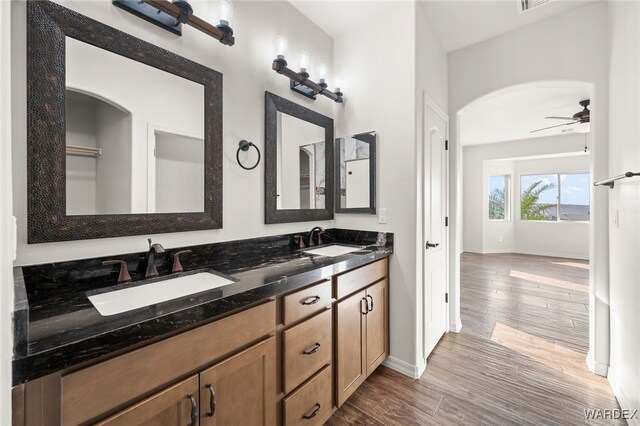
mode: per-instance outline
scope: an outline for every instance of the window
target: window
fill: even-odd
[[[520,201],[521,219],[529,221],[589,221],[590,215],[590,201],[589,197],[590,187],[590,173],[567,173],[563,174],[521,175]]]
[[[589,173],[575,173],[571,174],[560,174],[560,191],[559,214],[559,219],[569,221],[590,221],[590,183],[591,181]]]
[[[500,176],[489,176],[489,211],[489,220],[509,220],[508,202],[509,186],[509,175],[502,175]]]

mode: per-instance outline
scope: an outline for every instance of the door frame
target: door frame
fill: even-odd
[[[427,108],[431,109],[445,122],[444,137],[447,142],[449,139],[449,116],[427,92],[423,91],[421,126],[422,132],[421,138],[422,146],[422,155],[420,161],[422,165],[421,179],[423,184],[425,180],[426,166],[424,162],[424,150],[427,142],[425,125]],[[421,272],[422,298],[421,302],[422,306],[422,339],[420,351],[422,352],[422,358],[425,363],[428,355],[425,352],[426,330],[425,288],[425,276],[424,249],[426,245],[426,241],[424,236],[425,224],[425,213],[421,206],[421,216],[420,221],[421,225],[420,242],[422,270]],[[445,217],[449,217],[450,223],[450,201],[449,150],[445,150],[445,156],[443,176],[445,181],[445,188],[444,192],[445,202]],[[450,287],[450,255],[449,251],[450,237],[450,226],[446,226],[445,235],[444,261],[446,289],[446,293],[449,293]],[[446,314],[445,333],[451,332],[450,321],[450,309],[451,303],[446,303],[445,310]],[[426,189],[422,184],[421,202],[423,202]]]

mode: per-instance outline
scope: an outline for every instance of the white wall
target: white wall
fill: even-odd
[[[592,137],[595,142],[591,146],[593,179],[598,180],[608,177],[608,72],[608,6],[604,1],[588,5],[449,54],[449,108],[451,119],[450,125],[452,146],[451,159],[451,174],[452,239],[462,246],[460,225],[464,208],[462,198],[461,155],[458,137],[459,125],[458,114],[468,105],[479,98],[508,87],[535,82],[548,82],[569,81],[586,83],[592,85]],[[590,313],[592,326],[588,361],[591,369],[605,375],[609,357],[608,326],[609,310],[608,229],[607,213],[608,191],[592,191],[592,231],[590,237],[590,257],[591,269],[590,288],[591,306]],[[459,294],[452,290],[451,297],[454,318],[459,318]],[[454,289],[459,288],[459,276],[453,276],[457,283]],[[453,273],[458,273],[459,265],[453,265]],[[452,246],[451,255],[455,257],[458,253]]]
[[[420,242],[421,213],[418,208],[422,191],[419,185],[421,173],[421,129],[423,93],[427,93],[442,109],[447,110],[447,62],[445,53],[435,36],[419,2],[390,2],[389,9],[365,23],[355,26],[334,40],[334,69],[344,83],[345,103],[337,118],[337,137],[375,130],[377,135],[377,207],[387,209],[388,224],[379,224],[376,215],[336,214],[336,227],[354,228],[394,232],[394,254],[391,258],[390,310],[391,318],[391,356],[387,364],[410,375],[418,375],[424,367],[422,356],[422,308],[421,297],[422,272]],[[382,32],[378,28],[392,28],[395,30]]]
[[[234,19],[232,24],[237,35],[236,46],[228,47],[187,26],[182,37],[177,37],[165,31],[115,7],[109,2],[60,1],[67,7],[223,73],[223,109],[224,218],[223,229],[218,230],[165,234],[152,237],[166,248],[309,230],[313,225],[331,226],[333,222],[264,225],[264,161],[255,170],[245,171],[237,165],[235,156],[239,140],[246,139],[255,142],[264,154],[264,91],[268,90],[331,117],[335,114],[333,103],[323,98],[313,102],[290,91],[288,80],[270,69],[275,53],[275,38],[282,34],[288,37],[292,66],[296,67],[298,51],[305,50],[310,52],[313,63],[333,64],[332,39],[287,2],[249,1],[234,2]],[[32,245],[26,245],[26,101],[26,65],[25,2],[15,2],[12,12],[12,44],[14,51],[12,63],[13,109],[16,113],[13,119],[14,209],[19,222],[19,248],[17,264],[21,265],[147,250],[146,236],[141,236]]]
[[[610,292],[611,314],[611,364],[609,380],[621,406],[626,409],[638,409],[640,405],[640,317],[638,308],[640,304],[640,185],[638,177],[617,183],[614,189],[599,188],[611,194],[609,207],[612,215],[617,213],[619,226],[612,225],[610,231],[610,247],[611,277]],[[640,112],[640,2],[610,2],[610,46],[611,50],[610,87],[610,168],[612,176],[628,171],[640,171],[640,125],[638,119]],[[636,419],[632,424],[640,425],[640,420]]]
[[[12,177],[11,146],[9,142],[11,137],[11,81],[10,50],[11,46],[10,17],[11,2],[0,2],[0,100],[0,165],[0,333],[0,424],[5,425],[11,424],[11,400],[10,396],[11,382],[11,360],[13,351],[11,317],[11,313],[13,309],[13,284],[12,261],[14,256],[13,243],[14,239],[12,209]]]
[[[584,143],[584,136],[573,134],[546,138],[490,144],[468,146],[463,149],[464,167],[464,220],[463,249],[468,252],[489,253],[500,253],[511,252],[588,259],[589,251],[589,223],[560,222],[556,223],[521,221],[519,207],[520,175],[527,174],[589,171],[589,156],[577,151]],[[509,200],[511,215],[511,221],[494,221],[488,219],[488,176],[509,175],[511,188]],[[546,154],[557,155],[557,158],[550,157],[542,159],[528,158],[526,157],[539,157]]]

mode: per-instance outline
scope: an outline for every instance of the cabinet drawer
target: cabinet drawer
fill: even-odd
[[[298,386],[324,366],[331,363],[332,347],[332,311],[328,308],[326,311],[294,327],[283,332],[283,356],[284,394],[288,393]]]
[[[85,422],[154,390],[223,356],[274,331],[275,327],[275,300],[261,305],[161,341],[75,372],[62,377],[62,424],[77,424]]]
[[[309,426],[322,425],[331,416],[332,410],[332,370],[331,365],[327,366],[311,380],[298,390],[291,395],[284,399],[284,424],[288,426],[293,425],[300,425]]]
[[[387,259],[383,259],[364,266],[336,277],[336,297],[339,299],[357,291],[387,276]]]
[[[325,281],[320,283],[288,295],[283,297],[283,313],[284,311],[283,324],[286,326],[320,311],[331,303],[331,281]]]

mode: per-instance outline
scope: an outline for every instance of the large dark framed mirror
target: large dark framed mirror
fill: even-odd
[[[220,73],[49,1],[28,0],[27,9],[28,243],[36,243],[222,228],[222,77]]]
[[[336,139],[335,168],[336,173],[335,186],[335,197],[336,213],[353,213],[376,214],[376,132],[366,132]]]
[[[333,119],[271,93],[265,91],[265,220],[266,224],[324,220],[332,219],[334,212],[334,134]]]

